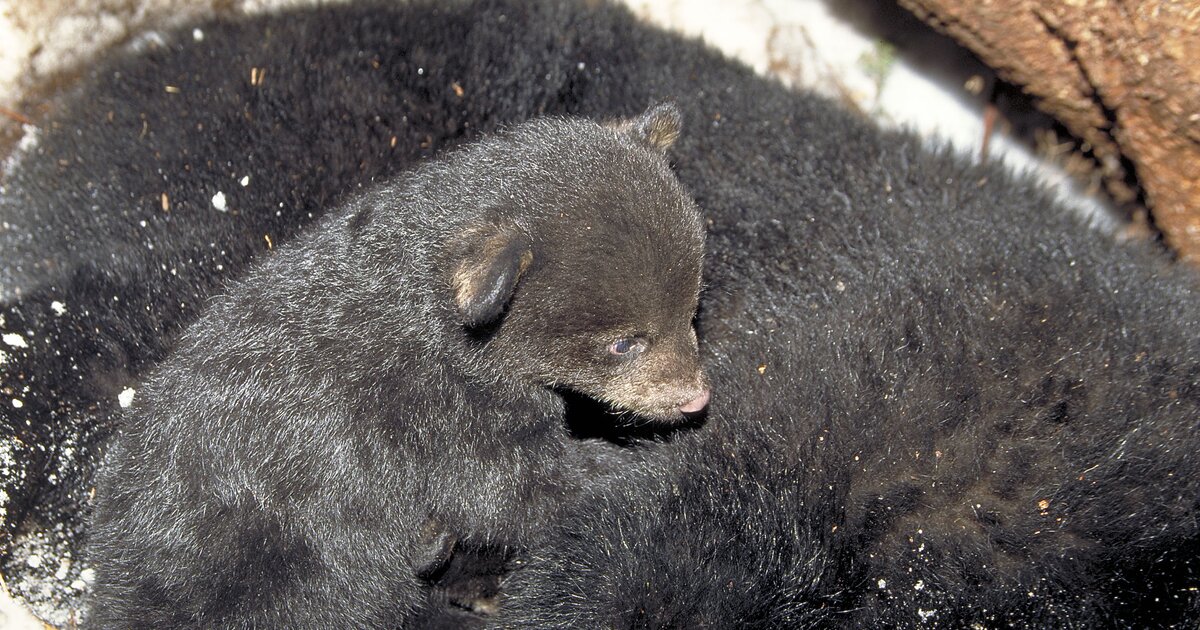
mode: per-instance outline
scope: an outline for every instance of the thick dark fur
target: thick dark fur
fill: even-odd
[[[551,386],[607,398],[610,373],[638,369],[638,357],[612,356],[610,341],[636,335],[646,343],[645,357],[669,351],[683,374],[694,379],[698,365],[692,324],[699,287],[702,235],[698,213],[640,127],[679,122],[673,108],[659,106],[621,132],[592,122],[545,119],[526,123],[357,197],[292,247],[284,246],[216,302],[183,336],[171,357],[148,379],[114,440],[97,488],[91,550],[98,577],[88,627],[386,627],[406,618],[425,596],[418,577],[438,570],[459,539],[528,547],[575,495],[620,467],[602,463],[612,447],[572,442],[565,428],[563,403]]]
[[[1099,249],[1096,236],[1078,228],[1042,232],[1047,247],[1017,246],[994,213],[999,205],[1020,221],[1038,224],[1036,194],[1016,203],[1017,180],[903,147],[882,161],[884,173],[941,173],[934,185],[918,178],[892,180],[893,211],[874,219],[881,231],[852,237],[854,256],[836,256],[842,245],[815,244],[790,211],[759,205],[738,221],[710,225],[706,292],[699,325],[704,360],[717,393],[704,429],[657,448],[646,467],[670,471],[603,488],[560,526],[558,541],[531,552],[527,566],[507,579],[496,625],[503,627],[1187,627],[1197,622],[1199,478],[1194,455],[1200,443],[1200,314],[1192,273],[1175,274],[1136,251]],[[905,220],[936,209],[964,219],[958,235]],[[858,200],[887,181],[842,179],[837,189]],[[830,257],[813,270],[813,248]],[[816,274],[779,271],[808,268]]]
[[[1196,623],[1197,519],[1197,305],[1194,274],[1169,269],[1160,255],[1094,234],[1022,180],[932,154],[912,135],[882,132],[818,98],[792,93],[692,42],[640,25],[621,9],[500,1],[438,7],[333,8],[205,28],[203,43],[184,31],[164,50],[109,62],[65,101],[57,123],[9,177],[0,208],[15,230],[0,237],[22,273],[8,272],[6,327],[71,351],[56,355],[46,344],[10,351],[3,386],[30,392],[21,411],[4,406],[8,430],[22,437],[30,474],[12,485],[13,507],[50,494],[41,484],[61,438],[100,429],[124,381],[111,374],[144,370],[225,276],[288,234],[360,184],[495,125],[544,113],[626,117],[657,101],[676,101],[687,130],[672,152],[679,176],[711,220],[700,334],[715,393],[708,427],[653,451],[658,464],[630,465],[629,485],[603,489],[564,526],[557,542],[531,552],[529,569],[512,574],[500,621],[553,621],[561,613],[637,626],[762,619],[764,625],[888,622],[903,626],[1011,619],[1049,625]],[[47,227],[37,248],[8,247],[29,227],[11,218],[30,212]],[[233,209],[278,208],[281,212],[200,213],[217,188],[231,195]],[[170,198],[197,212],[160,211],[160,169],[171,178]],[[118,245],[128,233],[144,233],[155,250]],[[262,86],[248,85],[249,67],[268,67]],[[38,267],[49,251],[74,262]],[[60,318],[45,306],[55,298],[68,304]],[[48,518],[73,519],[49,500]],[[92,203],[121,213],[91,213]]]

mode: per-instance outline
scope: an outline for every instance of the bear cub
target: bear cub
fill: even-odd
[[[459,542],[528,546],[586,488],[622,473],[626,453],[603,441],[572,439],[564,425],[564,391],[598,401],[614,412],[608,422],[676,424],[703,410],[710,396],[693,329],[705,237],[699,212],[671,171],[664,154],[678,135],[680,117],[673,105],[660,105],[631,120],[605,125],[579,119],[538,119],[509,129],[360,195],[227,289],[183,336],[175,352],[138,388],[132,408],[112,441],[99,482],[90,551],[99,575],[86,626],[100,627],[394,627],[421,604],[425,577],[439,568]]]

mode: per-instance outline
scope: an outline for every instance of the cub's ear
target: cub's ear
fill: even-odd
[[[477,227],[468,229],[455,239],[453,250],[457,252],[457,260],[450,280],[454,301],[466,327],[475,328],[492,322],[500,316],[511,298],[519,280],[534,259],[529,238],[514,226],[487,222]]]
[[[642,114],[634,118],[620,120],[610,123],[610,127],[629,135],[642,144],[657,151],[664,152],[672,146],[679,136],[682,122],[680,113],[673,103],[664,103],[652,107]]]

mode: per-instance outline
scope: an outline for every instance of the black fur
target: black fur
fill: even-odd
[[[99,482],[91,551],[99,579],[87,623],[92,627],[385,627],[403,620],[425,599],[420,582],[447,562],[457,540],[474,538],[494,544],[531,545],[573,495],[619,468],[603,462],[614,457],[603,444],[572,444],[564,427],[562,402],[547,385],[586,390],[610,370],[606,340],[643,330],[665,345],[681,321],[684,341],[691,345],[702,243],[698,214],[658,155],[625,134],[590,122],[546,119],[527,123],[360,195],[292,247],[284,246],[224,295],[184,334],[172,355],[145,383],[115,439]],[[469,324],[507,309],[484,340],[465,330],[455,310],[467,311]],[[654,312],[638,311],[637,294],[650,294],[677,305]]]
[[[1200,344],[1194,274],[1154,263],[1144,251],[1111,246],[1079,227],[1030,234],[1054,246],[1018,246],[1023,229],[998,230],[998,206],[1026,225],[1048,224],[1009,194],[1020,182],[963,166],[953,159],[903,148],[884,172],[897,173],[905,163],[932,179],[913,178],[892,197],[910,204],[875,218],[880,231],[856,237],[853,257],[806,238],[809,224],[771,206],[755,206],[740,221],[710,226],[707,289],[699,324],[703,355],[716,393],[705,428],[658,448],[644,465],[660,474],[639,474],[600,489],[560,525],[557,541],[528,553],[528,564],[505,580],[497,627],[1186,627],[1197,622],[1199,478],[1192,462],[1200,442]],[[905,220],[923,213],[953,213],[958,233]],[[868,199],[878,180],[838,186],[851,199]],[[814,247],[831,257],[817,276],[778,270],[813,267]]]
[[[9,349],[3,387],[27,393],[24,408],[3,410],[26,476],[9,476],[14,517],[32,497],[54,497],[40,485],[52,469],[69,483],[74,462],[52,468],[61,437],[103,432],[117,392],[157,359],[220,281],[267,247],[264,233],[278,243],[350,190],[484,130],[546,112],[605,118],[631,115],[653,102],[676,101],[686,130],[672,150],[679,176],[709,218],[700,336],[715,387],[709,425],[653,452],[658,465],[627,464],[632,482],[597,489],[596,508],[583,508],[509,580],[500,620],[552,621],[569,600],[573,616],[639,624],[610,614],[645,609],[644,626],[665,620],[928,625],[1004,620],[1051,625],[1196,623],[1196,589],[1197,311],[1193,274],[1169,269],[1158,254],[1112,243],[1049,202],[1024,180],[930,153],[914,136],[880,131],[818,98],[789,92],[695,43],[640,25],[623,10],[574,4],[495,2],[469,6],[341,7],[204,27],[204,42],[173,35],[167,49],[109,62],[63,103],[56,127],[8,174],[0,205],[5,222],[5,332],[25,330],[30,349]],[[235,213],[214,214],[209,199],[224,190]],[[262,86],[248,85],[249,67],[267,67]],[[155,250],[124,246],[127,234],[140,234]],[[46,308],[56,298],[68,306],[61,318]],[[47,517],[70,520],[54,499]],[[710,550],[714,560],[698,565],[691,555]],[[160,210],[163,191],[170,192],[171,214]],[[608,434],[585,424],[576,435]]]

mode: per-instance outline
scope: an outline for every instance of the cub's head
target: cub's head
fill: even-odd
[[[664,154],[678,136],[681,117],[672,105],[660,105],[633,119],[605,125],[582,120],[536,120],[509,131],[502,150],[473,158],[487,165],[478,171],[496,189],[495,203],[451,236],[446,281],[462,325],[480,338],[483,352],[509,373],[536,384],[572,390],[643,418],[671,422],[706,408],[710,390],[699,361],[693,324],[700,288],[704,235],[698,210],[670,170]]]

